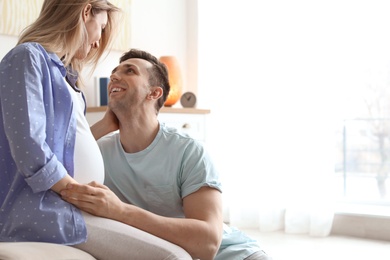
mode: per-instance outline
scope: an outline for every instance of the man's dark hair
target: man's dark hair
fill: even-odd
[[[133,58],[137,58],[146,60],[153,64],[152,68],[147,70],[150,72],[149,83],[152,86],[160,86],[163,90],[163,94],[157,102],[156,105],[156,109],[158,112],[164,104],[168,96],[170,89],[170,87],[167,68],[165,64],[161,62],[154,56],[148,52],[136,49],[131,49],[122,55],[120,59],[120,63],[129,59]]]

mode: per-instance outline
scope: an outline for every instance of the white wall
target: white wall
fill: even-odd
[[[131,13],[131,45],[129,48],[138,48],[150,52],[156,56],[173,55],[178,58],[183,73],[184,91],[191,91],[197,93],[197,29],[197,22],[193,20],[197,18],[196,0],[192,1],[172,0],[132,0]],[[95,106],[95,76],[108,77],[112,69],[116,66],[123,51],[111,51],[107,57],[103,60],[91,76],[87,69],[83,74],[87,88],[85,92],[87,100],[89,106]],[[17,37],[0,35],[0,59],[17,43]],[[180,106],[179,101],[175,106]]]
[[[368,86],[389,85],[390,71],[390,30],[389,1],[358,1],[348,0],[326,1],[287,0],[269,1],[243,0],[239,2],[231,0],[199,0],[199,91],[211,110],[208,131],[208,145],[225,181],[224,195],[230,196],[233,212],[244,215],[241,219],[244,225],[257,222],[257,217],[251,212],[284,203],[307,203],[325,193],[328,200],[342,189],[334,179],[335,130],[342,126],[342,119],[362,116],[365,109],[363,90]]]
[[[1,59],[5,56],[8,51],[16,45],[17,41],[17,37],[12,36],[2,35],[0,33],[0,43],[1,41],[0,48],[0,59]]]

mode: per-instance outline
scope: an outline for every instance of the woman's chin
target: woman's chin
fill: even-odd
[[[82,60],[83,60],[88,56],[86,54],[82,54],[78,53],[75,55],[75,59]]]
[[[75,58],[79,60],[84,60],[87,56],[90,50],[90,47],[89,49],[84,51],[80,50],[75,54]]]

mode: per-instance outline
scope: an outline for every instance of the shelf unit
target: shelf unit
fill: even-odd
[[[187,108],[182,108],[162,107],[158,116],[160,122],[164,123],[168,126],[175,127],[180,131],[185,133],[201,141],[206,142],[206,136],[207,116],[210,112],[210,109]],[[93,107],[87,108],[87,119],[90,125],[94,124],[96,122],[102,118],[107,108],[105,105],[100,107]]]

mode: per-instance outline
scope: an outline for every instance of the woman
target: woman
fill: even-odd
[[[189,255],[182,248],[142,231],[116,221],[87,214],[61,199],[58,193],[69,183],[104,183],[104,165],[100,151],[85,118],[85,103],[79,84],[78,75],[85,64],[95,65],[109,44],[119,9],[105,0],[45,0],[40,14],[37,20],[23,32],[17,46],[8,53],[0,63],[0,241],[36,241],[72,245],[89,253],[98,259],[190,259]],[[108,131],[106,127],[102,127],[103,135]]]
[[[0,215],[0,241],[35,241],[74,245],[86,241],[87,229],[81,211],[61,199],[58,193],[69,183],[97,180],[102,183],[104,174],[102,159],[84,116],[85,104],[79,85],[78,75],[85,64],[90,64],[94,68],[100,58],[111,42],[113,31],[116,26],[116,18],[120,10],[106,0],[44,0],[39,18],[22,33],[18,43],[4,58],[0,64]],[[81,155],[90,169],[79,168]]]

